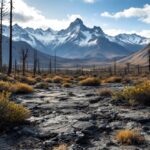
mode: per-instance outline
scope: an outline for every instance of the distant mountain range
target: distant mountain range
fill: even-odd
[[[13,64],[14,66],[16,60],[18,65],[22,63],[22,57],[21,55],[22,49],[28,49],[28,53],[27,62],[29,66],[31,65],[32,67],[33,63],[34,51],[37,51],[37,58],[40,62],[40,67],[44,69],[49,67],[50,60],[51,58],[52,67],[53,69],[54,65],[55,57],[39,51],[27,43],[23,41],[13,41]],[[78,65],[85,65],[89,66],[94,65],[104,64],[107,62],[102,62],[97,60],[97,59],[92,60],[86,59],[72,59],[62,58],[57,56],[56,59],[57,63],[56,66],[57,68],[76,67]],[[3,37],[3,64],[8,64],[9,56],[9,38],[4,36]]]
[[[36,50],[37,52],[37,58],[39,59],[41,67],[48,67],[50,58],[51,58],[53,67],[54,65],[54,56],[51,56],[46,54],[39,51],[38,51],[31,46],[27,43],[22,41],[13,41],[13,64],[14,64],[16,59],[18,65],[19,64],[22,62],[21,58],[21,53],[22,49],[26,49],[30,50],[28,52],[28,58],[27,60],[29,65],[32,65],[33,63],[33,59],[34,51]],[[8,64],[9,52],[9,38],[4,36],[3,37],[3,64]],[[75,64],[74,63],[73,59],[71,62],[71,60],[58,57],[57,58],[57,63],[58,67],[62,64],[67,65],[71,63]]]
[[[17,24],[13,26],[13,40],[17,42],[21,41],[29,45],[43,54],[43,56],[45,52],[45,58],[47,53],[49,55],[54,55],[54,54],[56,50],[57,56],[72,59],[87,59],[85,60],[93,59],[101,61],[103,61],[114,58],[115,57],[122,57],[127,56],[132,53],[135,52],[140,49],[144,48],[150,41],[150,39],[134,34],[120,34],[116,36],[113,37],[108,35],[104,33],[102,29],[99,27],[93,26],[95,27],[91,28],[86,27],[81,19],[77,19],[73,22],[72,22],[68,28],[64,30],[59,31],[55,31],[49,28],[50,29],[45,30],[41,29],[23,28],[18,25]],[[3,35],[7,37],[9,37],[9,28],[5,25],[4,28]]]
[[[149,57],[148,53],[150,50],[150,44],[145,47],[145,48],[138,51],[120,60],[117,62],[123,64],[130,63],[134,65],[148,65],[149,61]]]

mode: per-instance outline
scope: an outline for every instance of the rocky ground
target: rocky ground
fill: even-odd
[[[27,124],[16,127],[4,134],[0,136],[0,150],[51,150],[55,146],[61,143],[67,143],[69,146],[69,150],[150,150],[150,108],[142,107],[128,107],[124,104],[115,103],[111,98],[103,97],[98,96],[95,94],[96,88],[82,87],[76,87],[68,89],[56,87],[52,87],[48,90],[43,90],[39,89],[34,92],[34,94],[28,95],[17,96],[15,100],[31,109],[32,115]],[[121,129],[132,129],[139,130],[144,136],[146,141],[144,144],[136,146],[123,146],[118,143],[115,138],[116,132]],[[119,86],[113,86],[109,88],[122,88]]]

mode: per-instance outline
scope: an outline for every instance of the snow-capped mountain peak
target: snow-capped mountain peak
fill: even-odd
[[[146,45],[150,40],[144,37],[134,34],[120,34],[114,37],[105,34],[101,28],[97,26],[90,28],[84,25],[83,21],[81,19],[77,18],[74,22],[72,22],[68,28],[60,31],[55,31],[50,28],[46,30],[40,29],[42,28],[37,29],[29,28],[23,28],[18,25],[17,24],[13,26],[13,40],[16,41],[22,41],[26,42],[32,46],[33,47],[45,53],[49,54],[53,54],[56,49],[57,51],[57,55],[62,56],[60,57],[77,58],[87,58],[91,57],[102,58],[102,56],[105,58],[109,58],[115,56],[125,56],[134,51],[140,49]],[[8,37],[9,37],[9,27],[5,26],[4,25],[4,30],[3,34]]]
[[[75,21],[70,24],[70,27],[83,26],[84,26],[83,21],[79,18],[78,17]]]
[[[149,40],[149,39],[146,38],[138,35],[136,34],[120,34],[116,36],[116,38],[119,42],[119,40],[126,43],[134,44],[138,44],[143,45],[144,44],[148,44]]]

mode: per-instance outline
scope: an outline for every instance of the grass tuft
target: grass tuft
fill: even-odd
[[[10,88],[12,84],[10,82],[0,81],[0,89],[1,93],[3,91],[10,91]]]
[[[67,82],[63,84],[62,87],[69,88],[73,85],[71,83],[67,83]]]
[[[66,144],[62,144],[57,147],[53,148],[53,150],[68,150],[68,148]]]
[[[114,77],[110,77],[108,78],[103,80],[104,83],[121,83],[122,82],[122,78],[121,77],[113,76]]]
[[[23,83],[17,82],[19,83],[12,84],[11,90],[10,91],[16,94],[26,94],[34,92],[33,91],[33,87],[30,86],[30,85]]]
[[[0,94],[0,114],[3,114],[1,115],[0,116],[0,122],[1,122],[0,124],[4,124],[15,123],[13,124],[17,123],[20,123],[24,121],[29,117],[30,117],[30,111],[21,105],[14,103],[16,102],[9,101],[10,95],[10,93],[8,92],[3,92],[1,93]]]
[[[46,82],[40,82],[36,84],[36,88],[41,89],[49,89],[49,84]]]
[[[31,77],[19,77],[21,78],[20,81],[24,83],[31,84],[29,85],[34,85],[36,83],[36,79]]]
[[[97,94],[101,96],[107,97],[111,97],[113,93],[112,90],[105,88],[106,89],[101,89],[97,90]]]
[[[17,94],[25,94],[32,93],[33,92],[33,88],[29,85],[24,83],[16,82],[18,83],[13,83],[2,81],[0,81],[0,91],[3,92],[1,91],[6,91]]]
[[[114,93],[113,99],[118,100],[122,100],[120,99],[128,101],[129,104],[134,105],[140,105],[138,104],[143,105],[150,106],[150,82],[148,81],[146,82],[145,82],[141,84],[135,86],[129,87],[124,88],[122,92],[121,90],[120,93]]]
[[[45,82],[52,83],[54,81],[50,78],[48,78],[44,79]]]
[[[142,144],[144,142],[144,138],[145,137],[141,136],[141,134],[135,131],[131,130],[122,130],[118,132],[116,136],[117,141],[122,144],[131,145]]]
[[[100,84],[100,80],[96,78],[92,77],[88,77],[90,78],[87,78],[83,80],[82,80],[78,83],[82,86],[99,86]]]
[[[56,83],[62,83],[63,82],[63,78],[59,76],[55,76],[53,79],[53,82]]]

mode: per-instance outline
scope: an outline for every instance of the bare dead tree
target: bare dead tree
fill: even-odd
[[[57,62],[56,53],[56,49],[55,51],[54,61],[54,65],[55,75],[57,72]]]
[[[37,62],[37,66],[38,72],[39,75],[41,72],[41,68],[40,70],[41,65],[40,64],[40,60],[38,58]]]
[[[50,55],[49,62],[49,72],[51,75],[52,71],[52,62],[51,57]]]
[[[13,29],[12,31],[13,25],[12,27],[13,15],[13,0],[10,0],[10,37],[9,41],[10,39],[9,44],[9,63],[8,70],[8,74],[9,76],[12,72],[12,33]]]
[[[1,12],[0,17],[0,72],[2,72],[2,36],[3,32],[2,34],[3,26],[3,16],[4,4],[3,0],[1,0],[1,3],[0,14]]]
[[[23,47],[21,53],[22,67],[22,75],[24,76],[25,75],[26,63],[26,62],[28,55],[29,50],[24,48]]]
[[[37,50],[34,50],[33,59],[33,74],[35,77],[37,70],[37,65],[38,61],[37,54]]]
[[[127,65],[127,73],[130,74],[130,63],[125,64]]]
[[[137,65],[137,73],[139,76],[140,72],[140,65]]]
[[[150,72],[150,50],[148,50],[148,62],[149,74]]]
[[[14,70],[15,76],[16,78],[17,70],[17,60],[15,58],[15,66]]]
[[[117,68],[116,57],[114,60],[114,75],[118,74],[117,73]]]
[[[124,70],[124,74],[127,75],[127,68],[125,66]]]
[[[111,75],[112,77],[112,69],[111,65],[108,69],[110,77]]]
[[[30,62],[26,61],[26,70],[28,73],[29,69],[29,63]]]
[[[3,32],[3,21],[5,14],[6,16],[6,11],[5,7],[4,0],[1,0],[0,7],[0,72],[2,72],[3,65],[2,52],[2,46]]]

